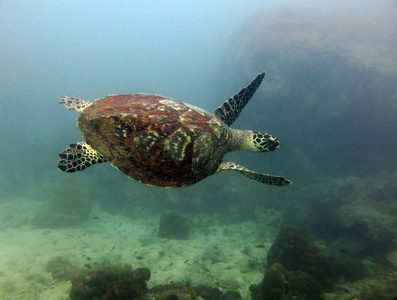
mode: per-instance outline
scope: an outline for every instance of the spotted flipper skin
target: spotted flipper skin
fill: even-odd
[[[260,85],[265,75],[265,71],[261,72],[263,73],[258,74],[252,82],[246,87],[242,89],[236,94],[223,103],[222,105],[215,110],[214,114],[219,118],[226,124],[229,126],[235,121],[245,106],[249,101],[252,97],[255,92]]]
[[[82,111],[87,107],[92,104],[92,102],[84,100],[80,98],[65,96],[63,97],[59,97],[59,104],[63,105],[64,106],[70,110]]]
[[[81,142],[74,144],[70,144],[67,149],[59,154],[59,161],[57,166],[59,170],[64,171],[62,172],[70,173],[83,170],[94,164],[108,161],[100,154],[91,147],[85,142]]]
[[[261,183],[269,185],[286,186],[291,184],[291,181],[288,180],[281,176],[279,176],[264,174],[252,171],[234,162],[228,161],[223,161],[220,165],[217,171],[218,172],[226,170],[230,170],[235,171],[251,179],[261,182]]]

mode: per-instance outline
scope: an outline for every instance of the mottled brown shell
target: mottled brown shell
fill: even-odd
[[[140,94],[124,94],[122,95],[113,95],[98,100],[88,107],[84,111],[78,118],[78,126],[84,134],[87,143],[106,158],[114,166],[133,179],[149,184],[167,187],[175,187],[191,185],[214,173],[217,169],[224,154],[228,151],[230,134],[230,129],[211,114],[197,107],[175,100],[156,95]]]

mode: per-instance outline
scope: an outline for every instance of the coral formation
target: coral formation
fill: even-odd
[[[322,295],[323,291],[320,285],[316,279],[308,273],[297,271],[288,271],[287,274],[287,284],[288,282],[287,288],[286,295],[292,299],[297,300],[321,300],[323,299]]]
[[[130,299],[137,299],[145,293],[147,289],[146,281],[150,279],[151,274],[149,269],[145,268],[141,268],[134,270],[129,266],[122,267],[110,266],[104,266],[88,272],[77,277],[72,280],[72,287],[70,293],[70,300],[79,300],[96,299],[109,300],[113,299],[117,300]]]
[[[70,294],[70,300],[80,300],[95,299],[110,300],[114,299],[123,300],[141,299],[176,300],[241,300],[241,295],[237,292],[230,291],[225,293],[221,292],[218,288],[202,285],[195,287],[185,284],[179,283],[175,283],[164,285],[160,285],[148,290],[146,283],[150,278],[150,270],[146,268],[142,268],[133,270],[128,266],[122,268],[113,266],[104,266],[81,275],[73,279]]]
[[[278,263],[274,263],[267,269],[262,285],[262,295],[266,299],[279,299],[285,295],[287,278],[287,272],[282,265]]]
[[[102,266],[79,275],[72,280],[72,287],[70,293],[70,300],[86,300],[90,299],[107,300],[134,300],[132,299],[141,300],[155,299],[162,300],[242,300],[241,295],[235,291],[228,291],[224,293],[217,288],[204,285],[200,285],[195,287],[188,284],[176,283],[155,286],[151,289],[147,289],[146,281],[150,280],[151,274],[149,269],[145,268],[141,268],[133,270],[130,266],[121,267],[111,266]]]
[[[267,255],[267,265],[269,266],[277,262],[281,264],[289,271],[300,271],[305,272],[313,276],[321,285],[326,291],[331,291],[336,277],[332,264],[327,255],[320,251],[320,250],[313,242],[308,234],[300,227],[295,227],[288,225],[284,225],[280,230],[276,238]]]
[[[159,237],[165,238],[176,239],[188,239],[192,224],[191,220],[186,216],[178,212],[168,212],[161,215],[160,221],[159,234],[158,232]]]
[[[252,285],[250,288],[253,300],[322,300],[322,289],[318,282],[314,278],[314,277],[307,273],[298,271],[287,271],[280,263],[273,263],[267,270],[264,278],[261,283],[257,286]]]

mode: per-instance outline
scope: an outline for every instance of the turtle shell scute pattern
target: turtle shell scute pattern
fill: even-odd
[[[78,119],[78,126],[82,131],[88,144],[121,171],[134,179],[148,184],[169,187],[175,187],[191,185],[214,173],[227,149],[227,145],[230,129],[219,122],[213,122],[213,115],[205,111],[175,100],[156,95],[140,94],[126,94],[122,95],[112,95],[98,100],[92,105],[86,108]]]

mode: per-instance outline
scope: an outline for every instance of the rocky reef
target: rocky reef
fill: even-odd
[[[307,273],[298,271],[287,271],[280,263],[274,263],[267,269],[263,281],[258,285],[251,285],[250,290],[252,294],[252,300],[292,300],[294,299],[299,300],[322,300],[323,291],[321,287],[314,277]]]
[[[188,284],[180,283],[175,283],[157,286],[148,290],[146,282],[151,278],[151,271],[147,268],[139,268],[134,270],[129,266],[120,267],[114,266],[102,266],[97,268],[83,273],[72,280],[72,287],[70,293],[70,300],[87,300],[91,299],[110,300],[147,300],[151,299],[166,300],[237,300],[242,299],[238,292],[230,291],[224,293],[217,288],[203,285],[200,285],[195,287]]]
[[[328,256],[316,246],[311,238],[302,227],[296,227],[289,225],[284,225],[279,232],[267,255],[267,267],[264,278],[260,284],[251,286],[252,299],[257,300],[287,300],[291,299],[314,300],[321,300],[323,291],[332,291],[337,278],[337,276],[332,263]]]
[[[318,300],[325,299],[361,300],[386,299],[393,300],[397,299],[397,279],[393,257],[389,257],[390,263],[376,264],[376,260],[369,261],[350,257],[343,252],[330,255],[323,250],[314,243],[312,239],[303,228],[289,225],[284,225],[280,230],[267,254],[267,266],[263,280],[259,284],[250,286],[250,290],[253,300]]]
[[[248,128],[271,127],[280,139],[285,150],[282,160],[276,157],[274,163],[280,173],[285,166],[295,185],[305,180],[305,184],[317,179],[319,175],[344,176],[356,174],[372,177],[396,171],[396,150],[397,142],[394,137],[397,126],[396,108],[391,99],[395,99],[397,65],[395,45],[390,45],[390,39],[396,26],[390,9],[384,6],[357,16],[357,7],[351,10],[340,11],[336,14],[322,9],[313,7],[309,10],[301,6],[290,6],[276,9],[268,9],[254,13],[233,37],[229,53],[224,59],[222,71],[231,74],[236,74],[233,79],[225,78],[224,84],[228,89],[263,69],[267,70],[266,81],[266,89],[256,92],[267,101],[258,102],[254,108],[246,107],[252,118],[245,123]],[[382,23],[389,23],[375,35],[371,34]],[[379,18],[382,22],[369,23],[368,18],[374,19]],[[351,18],[350,14],[355,15],[353,27]],[[262,118],[265,111],[267,118]]]
[[[331,291],[336,278],[336,274],[330,260],[327,255],[320,250],[313,242],[309,235],[305,231],[302,227],[296,227],[288,225],[284,225],[280,230],[276,238],[267,255],[267,265],[271,266],[275,263],[280,263],[289,271],[298,271],[307,273],[313,276],[321,285],[326,291]]]
[[[99,299],[108,300],[112,299],[116,300],[131,299],[139,299],[147,290],[146,282],[150,279],[151,274],[149,269],[145,268],[141,268],[134,270],[129,266],[120,267],[112,266],[103,266],[83,274],[77,277],[72,280],[72,287],[70,293],[70,300],[76,300]]]

